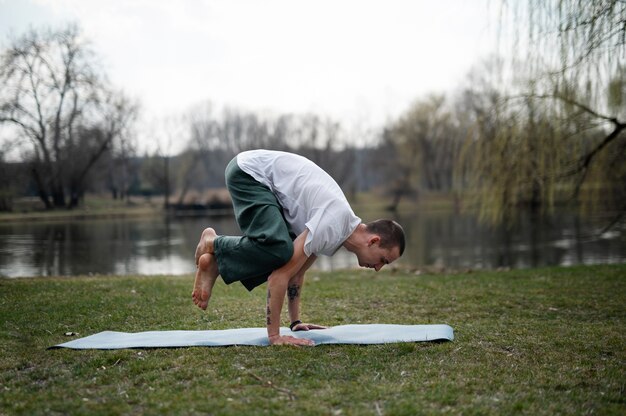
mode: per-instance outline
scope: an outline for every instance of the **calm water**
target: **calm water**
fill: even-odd
[[[95,274],[185,274],[195,272],[194,252],[200,232],[209,224],[222,234],[238,234],[238,229],[231,217],[164,220],[131,220],[125,219],[103,220],[85,220],[68,222],[0,224],[0,276],[5,277]],[[527,216],[511,229],[496,229],[481,225],[472,215],[461,215],[448,212],[422,212],[396,218],[403,224],[408,238],[406,251],[399,263],[410,267],[434,266],[455,269],[491,269],[501,267],[522,268],[553,265],[616,263],[626,262],[626,228],[618,228],[599,235],[606,222],[579,219],[576,215],[562,214],[535,224]],[[357,267],[356,259],[348,252],[340,250],[333,258],[321,257],[314,267],[325,270]],[[378,216],[363,216],[363,220],[370,220]]]

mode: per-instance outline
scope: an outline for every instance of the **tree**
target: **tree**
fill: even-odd
[[[98,65],[94,54],[76,26],[70,26],[62,30],[32,31],[15,40],[0,58],[0,123],[17,127],[18,138],[31,164],[31,171],[40,198],[47,208],[75,206],[84,193],[90,174],[96,163],[109,149],[134,119],[137,107],[119,93],[111,90],[104,80],[104,75],[97,70]]]
[[[354,168],[356,152],[346,146],[345,132],[339,123],[329,118],[321,118],[313,114],[296,115],[292,114],[284,114],[277,116],[261,115],[228,107],[216,116],[210,103],[198,107],[188,114],[190,137],[188,145],[180,159],[185,161],[178,172],[180,195],[179,204],[189,190],[205,187],[224,186],[223,173],[227,163],[239,152],[257,148],[292,151],[302,154],[318,164],[332,175],[342,187],[356,189],[356,174]]]
[[[289,135],[285,135],[285,141],[295,148],[297,152],[311,160],[331,175],[346,193],[355,193],[357,169],[356,162],[356,153],[346,145],[345,132],[339,122],[329,117],[322,118],[314,113],[290,117],[292,127]]]
[[[395,211],[403,197],[422,190],[435,191],[451,191],[453,186],[453,177],[454,167],[462,143],[458,138],[451,111],[447,107],[445,97],[440,95],[433,95],[422,100],[417,101],[403,116],[389,127],[383,135],[383,139],[393,150],[395,156],[389,159],[393,164],[388,168],[391,178],[391,191],[393,198],[390,209]]]
[[[156,149],[152,155],[146,152],[142,159],[140,174],[142,187],[141,191],[145,196],[150,197],[154,195],[166,195],[169,185],[169,174],[166,169],[164,159],[161,153]]]
[[[139,170],[136,156],[137,151],[133,133],[127,130],[117,136],[117,143],[114,144],[111,151],[107,152],[99,163],[99,169],[100,175],[103,180],[105,188],[110,192],[113,199],[128,200],[129,194],[135,180],[138,176]]]
[[[564,199],[563,190],[569,190],[570,198],[579,202],[581,207],[604,206],[626,213],[626,200],[623,186],[626,174],[617,159],[624,151],[626,136],[626,101],[623,64],[626,53],[626,2],[619,0],[531,0],[516,2],[502,0],[500,12],[502,29],[513,27],[513,33],[504,33],[503,39],[510,39],[512,43],[502,42],[505,49],[517,51],[509,60],[509,65],[494,76],[494,80],[505,78],[507,87],[496,88],[500,96],[490,109],[480,108],[484,115],[477,115],[479,137],[471,137],[466,152],[473,160],[474,184],[478,184],[483,212],[490,210],[492,219],[499,220],[505,217],[502,211],[527,203],[537,211],[546,212],[552,209],[556,201]]]
[[[88,187],[92,182],[91,174],[96,172],[96,164],[108,153],[118,153],[119,167],[123,169],[127,166],[124,160],[129,156],[125,153],[132,150],[132,134],[129,129],[136,116],[136,106],[121,94],[108,93],[99,106],[100,119],[88,125],[84,124],[78,126],[75,141],[66,141],[64,155],[71,166],[67,171],[65,178],[65,183],[70,195],[68,208],[76,207],[84,195]],[[114,151],[114,147],[119,147],[119,153]],[[123,175],[127,172],[119,172]]]
[[[13,179],[11,173],[11,167],[5,159],[6,148],[9,149],[6,145],[0,148],[0,211],[11,211],[13,207],[13,196],[14,192],[13,185],[14,187],[13,181],[9,178]]]

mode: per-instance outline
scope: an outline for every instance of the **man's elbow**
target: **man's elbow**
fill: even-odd
[[[277,269],[272,272],[268,278],[268,285],[273,288],[279,288],[284,285],[285,291],[289,280],[289,275],[282,269]]]

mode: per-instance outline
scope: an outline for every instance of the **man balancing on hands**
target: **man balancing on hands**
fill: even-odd
[[[219,275],[227,285],[239,280],[249,291],[268,281],[266,317],[268,335],[270,344],[314,345],[312,340],[279,335],[282,304],[287,294],[291,331],[322,329],[326,327],[300,322],[300,298],[305,274],[319,255],[331,256],[342,246],[356,255],[360,266],[378,270],[400,257],[404,251],[405,239],[403,229],[394,221],[382,219],[365,224],[354,213],[341,189],[332,177],[308,159],[291,153],[265,150],[254,150],[241,153],[230,162],[225,170],[226,184],[232,198],[235,218],[244,236],[221,236],[210,227],[203,231],[195,253],[197,269],[192,296],[194,303],[203,310],[207,308],[213,287]]]

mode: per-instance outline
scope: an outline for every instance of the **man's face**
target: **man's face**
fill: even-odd
[[[372,268],[378,271],[385,265],[391,263],[400,257],[398,247],[388,248],[381,248],[379,244],[379,237],[374,237],[369,241],[367,246],[362,248],[357,254],[357,257],[360,267]]]

